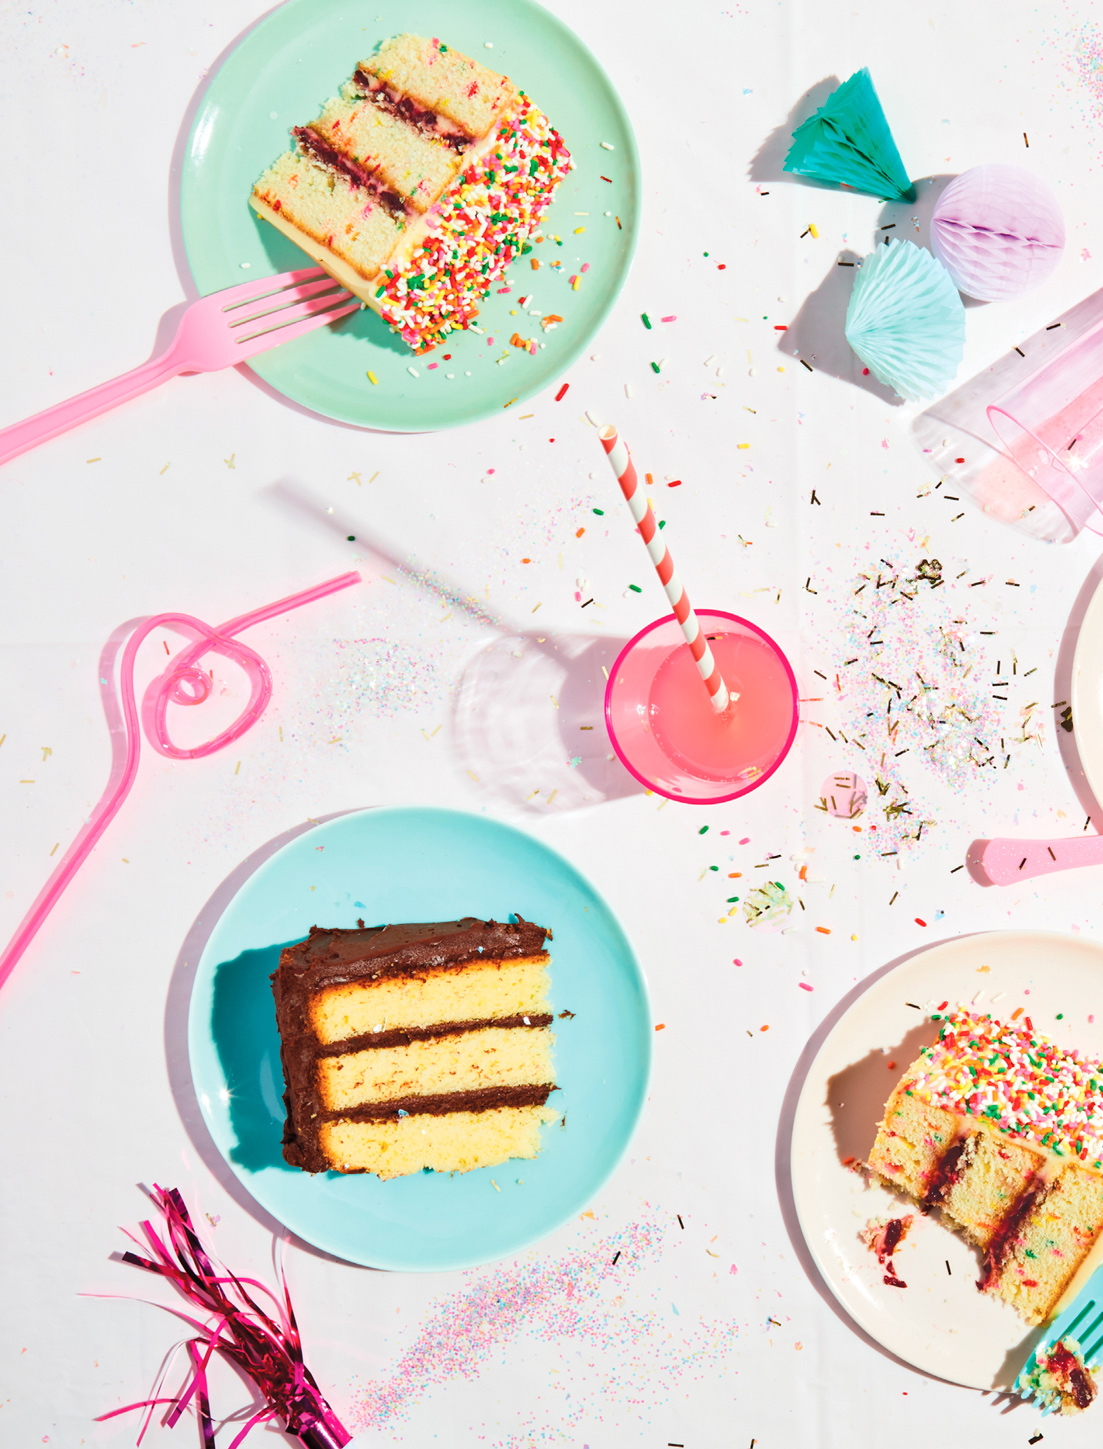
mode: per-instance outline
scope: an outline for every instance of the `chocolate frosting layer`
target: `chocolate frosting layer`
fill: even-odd
[[[349,929],[312,927],[306,939],[284,949],[272,980],[285,1083],[284,1099],[287,1111],[282,1150],[288,1163],[314,1173],[328,1168],[317,1143],[317,1124],[325,1115],[317,1090],[315,1062],[322,1049],[309,1023],[309,997],[329,986],[394,977],[414,977],[479,960],[513,959],[541,955],[550,932],[517,916],[514,924],[468,918],[450,922],[394,924]]]
[[[319,1046],[316,1055],[320,1057],[340,1056],[353,1052],[400,1045],[407,1045],[416,1040],[429,1040],[491,1028],[541,1029],[550,1026],[553,1019],[550,1014],[528,1014],[508,1017],[446,1022],[424,1027],[408,1027],[362,1034]]]
[[[542,1106],[557,1088],[552,1082],[528,1085],[502,1086],[434,1095],[413,1095],[379,1103],[371,1103],[337,1111],[322,1112],[319,1121],[374,1121],[397,1120],[399,1116],[444,1115],[462,1111],[477,1113],[504,1107]]]

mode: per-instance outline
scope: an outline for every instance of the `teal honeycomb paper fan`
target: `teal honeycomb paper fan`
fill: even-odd
[[[908,241],[891,240],[863,260],[856,275],[846,317],[845,334],[850,345],[875,376],[906,399],[915,401],[941,395],[953,378],[963,355],[965,315],[962,300],[945,267],[929,252]]]
[[[868,69],[863,67],[833,92],[821,107],[793,132],[793,142],[784,164],[784,170],[830,184],[845,185],[885,200],[916,201],[916,192],[910,182],[890,130]]]

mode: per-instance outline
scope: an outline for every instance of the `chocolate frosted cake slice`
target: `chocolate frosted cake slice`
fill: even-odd
[[[311,930],[307,939],[285,949],[272,978],[286,1087],[285,1159],[306,1171],[372,1172],[385,1180],[425,1169],[462,1172],[538,1153],[540,1125],[557,1115],[545,1105],[554,1086],[546,929],[518,918],[515,925],[467,918],[454,922]]]

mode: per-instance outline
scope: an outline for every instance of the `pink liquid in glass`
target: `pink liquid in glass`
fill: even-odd
[[[793,689],[782,657],[763,639],[744,633],[708,633],[707,638],[727,687],[741,697],[721,716],[710,702],[689,649],[683,644],[675,646],[657,669],[647,699],[647,717],[656,742],[664,754],[693,777],[747,786],[771,769],[786,751],[793,728]]]

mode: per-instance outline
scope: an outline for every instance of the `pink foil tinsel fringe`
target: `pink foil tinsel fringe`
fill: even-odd
[[[100,1420],[143,1407],[148,1410],[137,1441],[140,1445],[156,1404],[170,1405],[164,1422],[173,1427],[194,1397],[204,1449],[215,1449],[214,1427],[209,1408],[206,1369],[215,1351],[223,1355],[256,1384],[268,1406],[252,1416],[227,1448],[236,1449],[254,1426],[278,1417],[306,1449],[342,1449],[352,1439],[321,1394],[303,1360],[302,1347],[288,1290],[282,1275],[279,1296],[257,1280],[217,1271],[197,1236],[179,1190],[155,1187],[150,1195],[164,1217],[166,1243],[148,1220],[141,1223],[146,1242],[127,1234],[150,1258],[127,1251],[121,1260],[164,1277],[205,1319],[178,1314],[198,1331],[186,1344],[192,1371],[182,1389],[174,1396],[156,1397],[163,1375],[151,1398],[102,1414]],[[260,1307],[248,1289],[253,1288],[274,1304],[274,1317]]]

